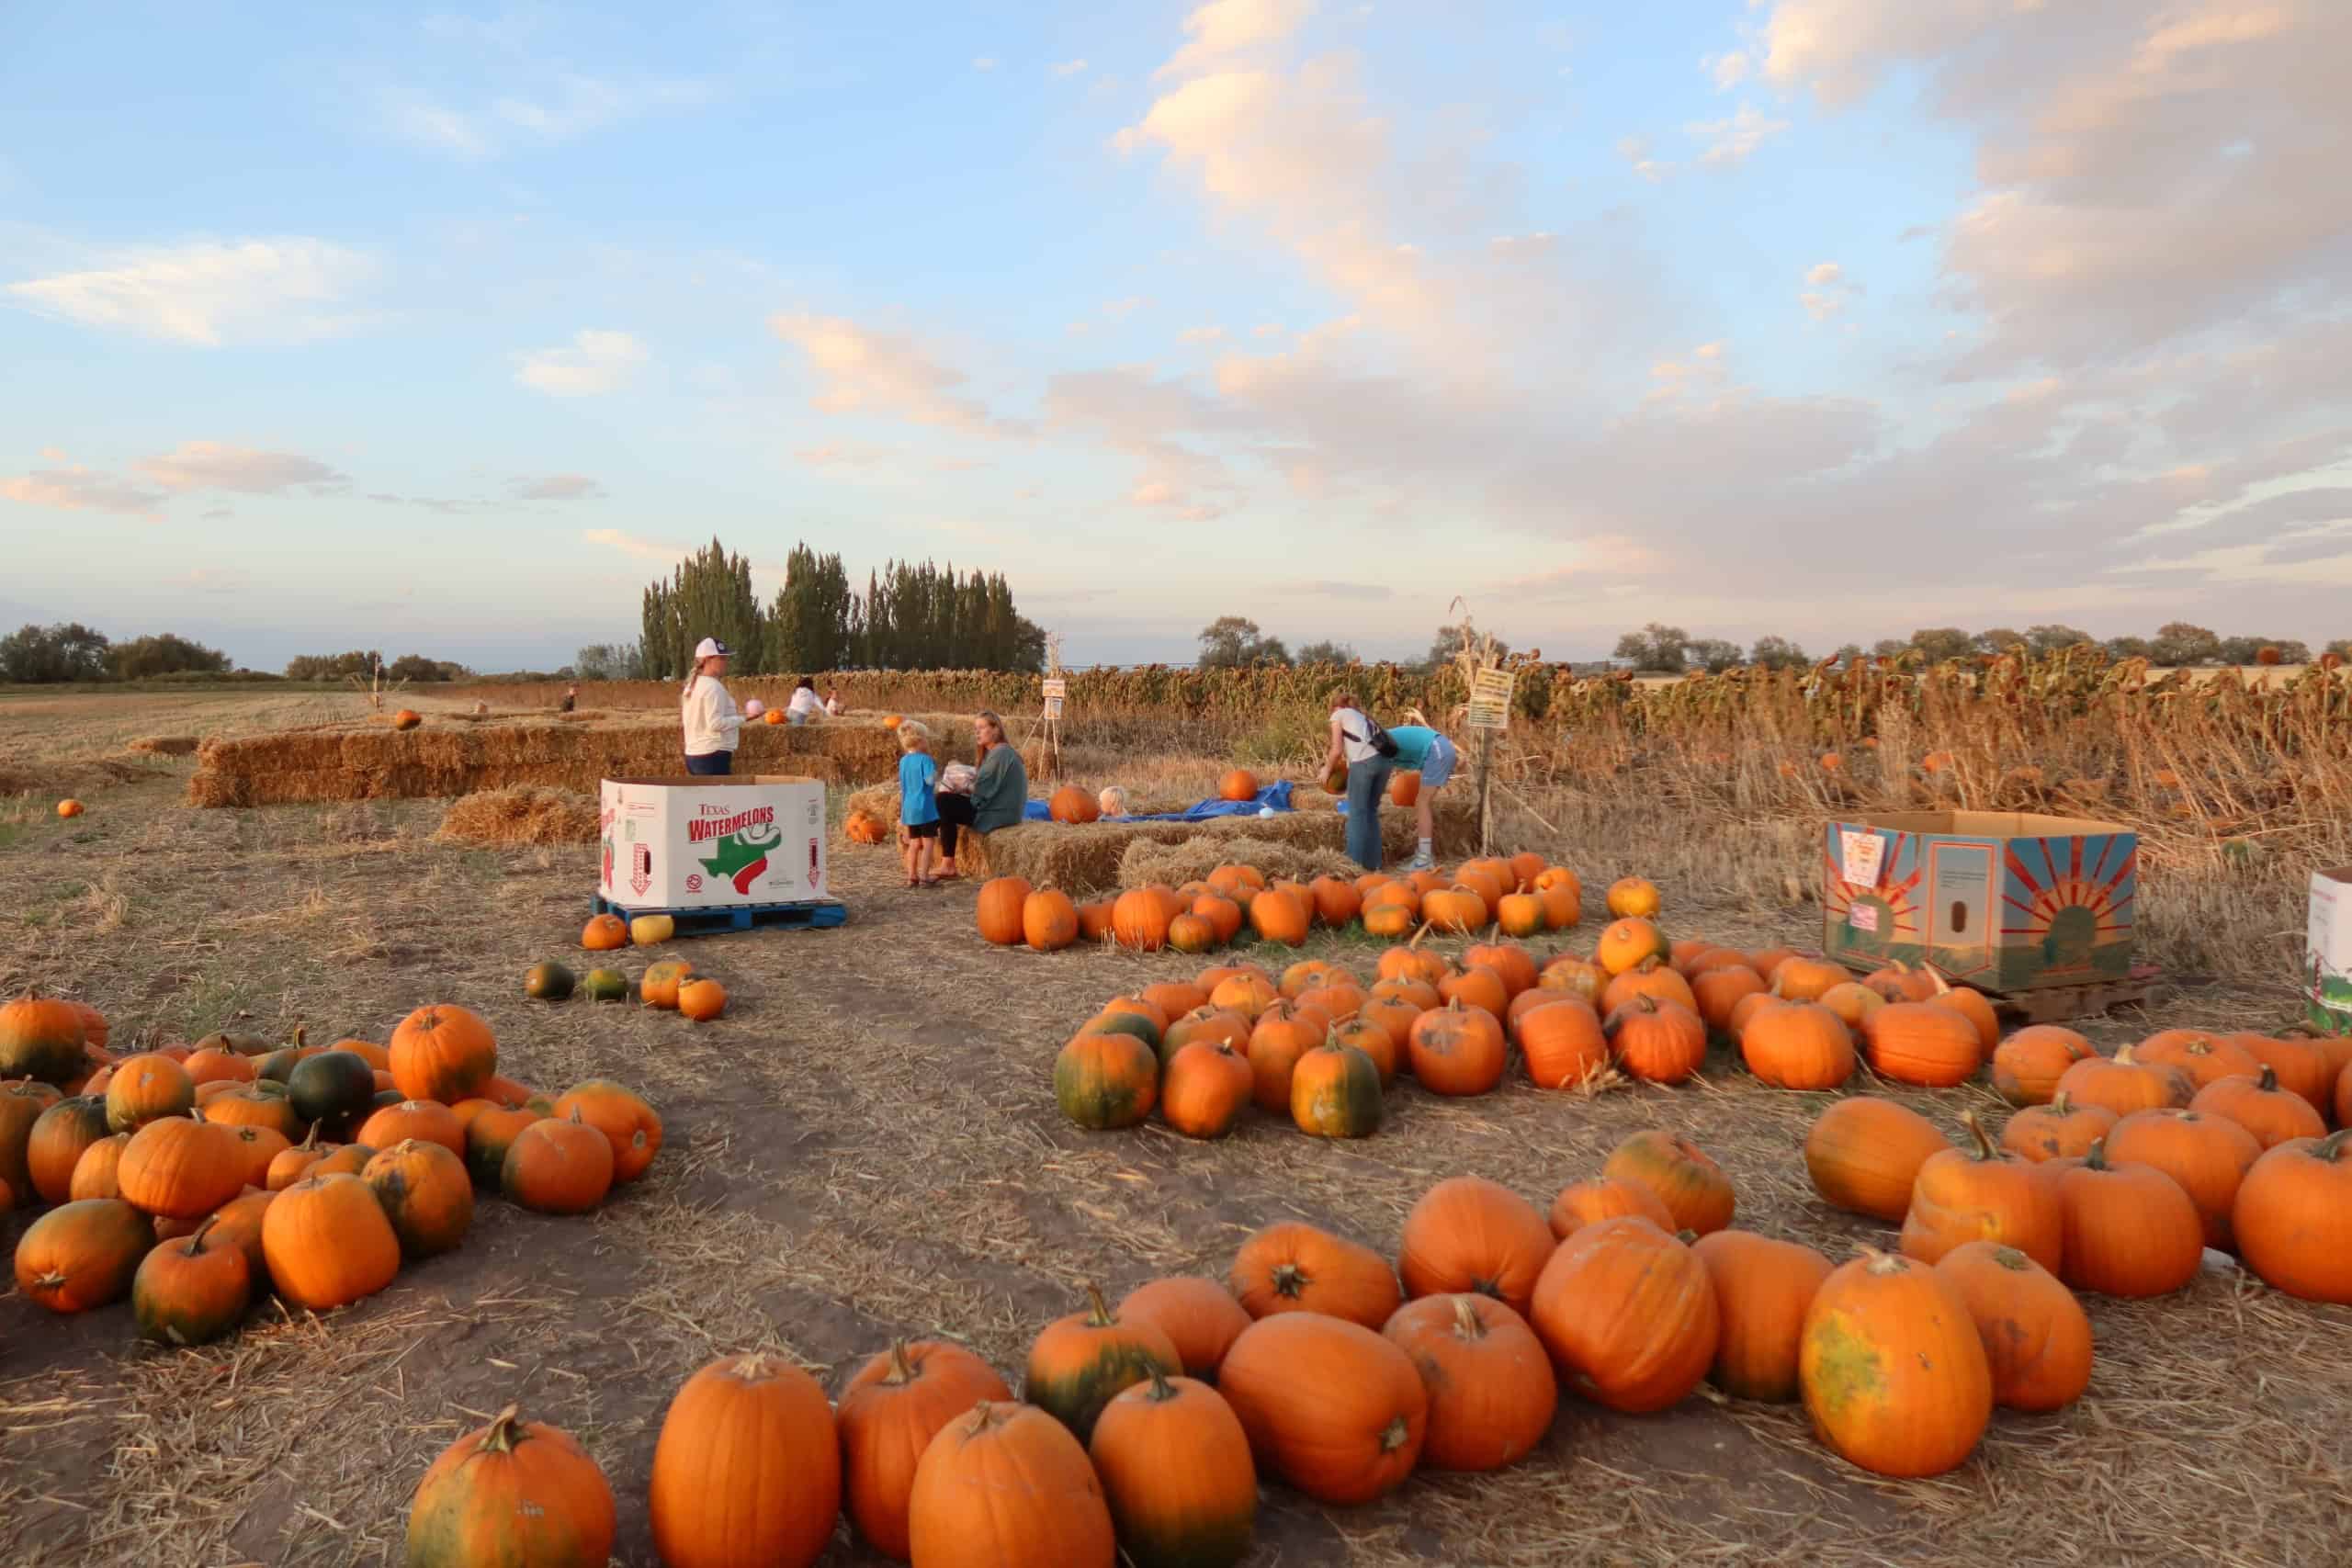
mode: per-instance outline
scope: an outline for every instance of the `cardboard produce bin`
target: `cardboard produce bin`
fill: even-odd
[[[2352,1033],[2352,866],[2314,871],[2311,875],[2307,923],[2307,950],[2304,971],[2307,986],[2306,1012],[2312,1026],[2332,1034]]]
[[[826,786],[813,779],[792,775],[605,779],[601,783],[602,897],[615,905],[636,909],[695,909],[800,902],[826,897]]]
[[[1824,952],[1849,966],[1868,970],[1893,960],[1914,965],[1929,964],[1951,979],[1999,993],[2124,979],[2132,968],[2137,835],[2116,823],[2040,815],[1965,811],[1898,812],[1827,824],[1824,848]]]

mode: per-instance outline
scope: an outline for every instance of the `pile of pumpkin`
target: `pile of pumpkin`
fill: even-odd
[[[1351,880],[1324,874],[1306,883],[1269,878],[1249,864],[1222,864],[1206,878],[1174,889],[1155,884],[1081,907],[1057,889],[1035,889],[1022,877],[999,877],[981,886],[976,914],[977,930],[990,943],[1045,951],[1109,942],[1137,952],[1206,953],[1240,940],[1245,924],[1256,942],[1298,947],[1317,927],[1340,931],[1359,922],[1373,936],[1402,941],[1420,929],[1465,934],[1495,927],[1501,934],[1521,940],[1576,926],[1581,919],[1581,886],[1574,871],[1526,852],[1519,856],[1469,861],[1453,872],[1435,870],[1400,875],[1375,871]],[[1611,913],[1655,913],[1657,890],[1645,881],[1629,877],[1610,889]]]
[[[228,1033],[113,1058],[105,1018],[85,1005],[28,994],[0,1008],[0,1213],[28,1204],[53,1205],[26,1226],[14,1249],[15,1279],[26,1297],[59,1314],[90,1310],[130,1296],[141,1332],[171,1344],[196,1344],[229,1332],[266,1288],[291,1305],[322,1311],[360,1300],[390,1283],[401,1265],[457,1247],[470,1227],[476,1185],[534,1211],[571,1215],[594,1209],[615,1185],[641,1176],[661,1146],[662,1122],[642,1099],[617,1084],[593,1079],[551,1100],[497,1073],[496,1040],[485,1021],[460,1006],[426,1006],[401,1021],[386,1046],[351,1039],[328,1048]]]
[[[729,994],[716,978],[695,975],[690,960],[665,960],[650,964],[634,988],[647,1007],[677,1012],[694,1022],[708,1021],[724,1014]],[[628,999],[633,985],[624,970],[608,966],[593,967],[584,976],[575,976],[566,965],[550,961],[534,966],[526,976],[526,995],[537,1000],[563,1001],[579,993],[593,1001],[614,1002]],[[581,947],[591,952],[612,952],[629,945],[653,946],[674,937],[674,919],[667,915],[639,915],[626,923],[612,913],[600,913],[585,923],[581,937]]]

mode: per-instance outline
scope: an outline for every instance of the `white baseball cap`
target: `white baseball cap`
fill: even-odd
[[[722,642],[713,637],[706,637],[697,644],[694,657],[697,661],[714,656],[731,657],[731,650]]]

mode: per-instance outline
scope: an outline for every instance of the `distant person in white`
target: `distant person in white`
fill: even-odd
[[[813,681],[803,677],[798,682],[787,704],[786,723],[796,726],[805,725],[821,716],[825,710],[814,689]]]
[[[830,685],[824,704],[824,710],[829,716],[840,716],[847,711],[847,706],[839,691],[838,684]]]
[[[695,648],[693,664],[682,695],[682,726],[686,773],[693,775],[725,775],[729,773],[744,719],[723,683],[731,651],[718,639],[705,637]]]

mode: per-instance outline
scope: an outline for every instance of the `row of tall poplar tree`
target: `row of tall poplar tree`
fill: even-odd
[[[787,556],[785,583],[769,604],[762,605],[752,585],[750,562],[715,539],[644,591],[640,649],[646,676],[682,679],[698,640],[714,636],[735,651],[735,668],[743,673],[807,674],[846,668],[1043,671],[1046,642],[1042,629],[1019,615],[1003,576],[895,560],[872,572],[863,593],[854,591],[839,554],[820,555],[800,543]]]

